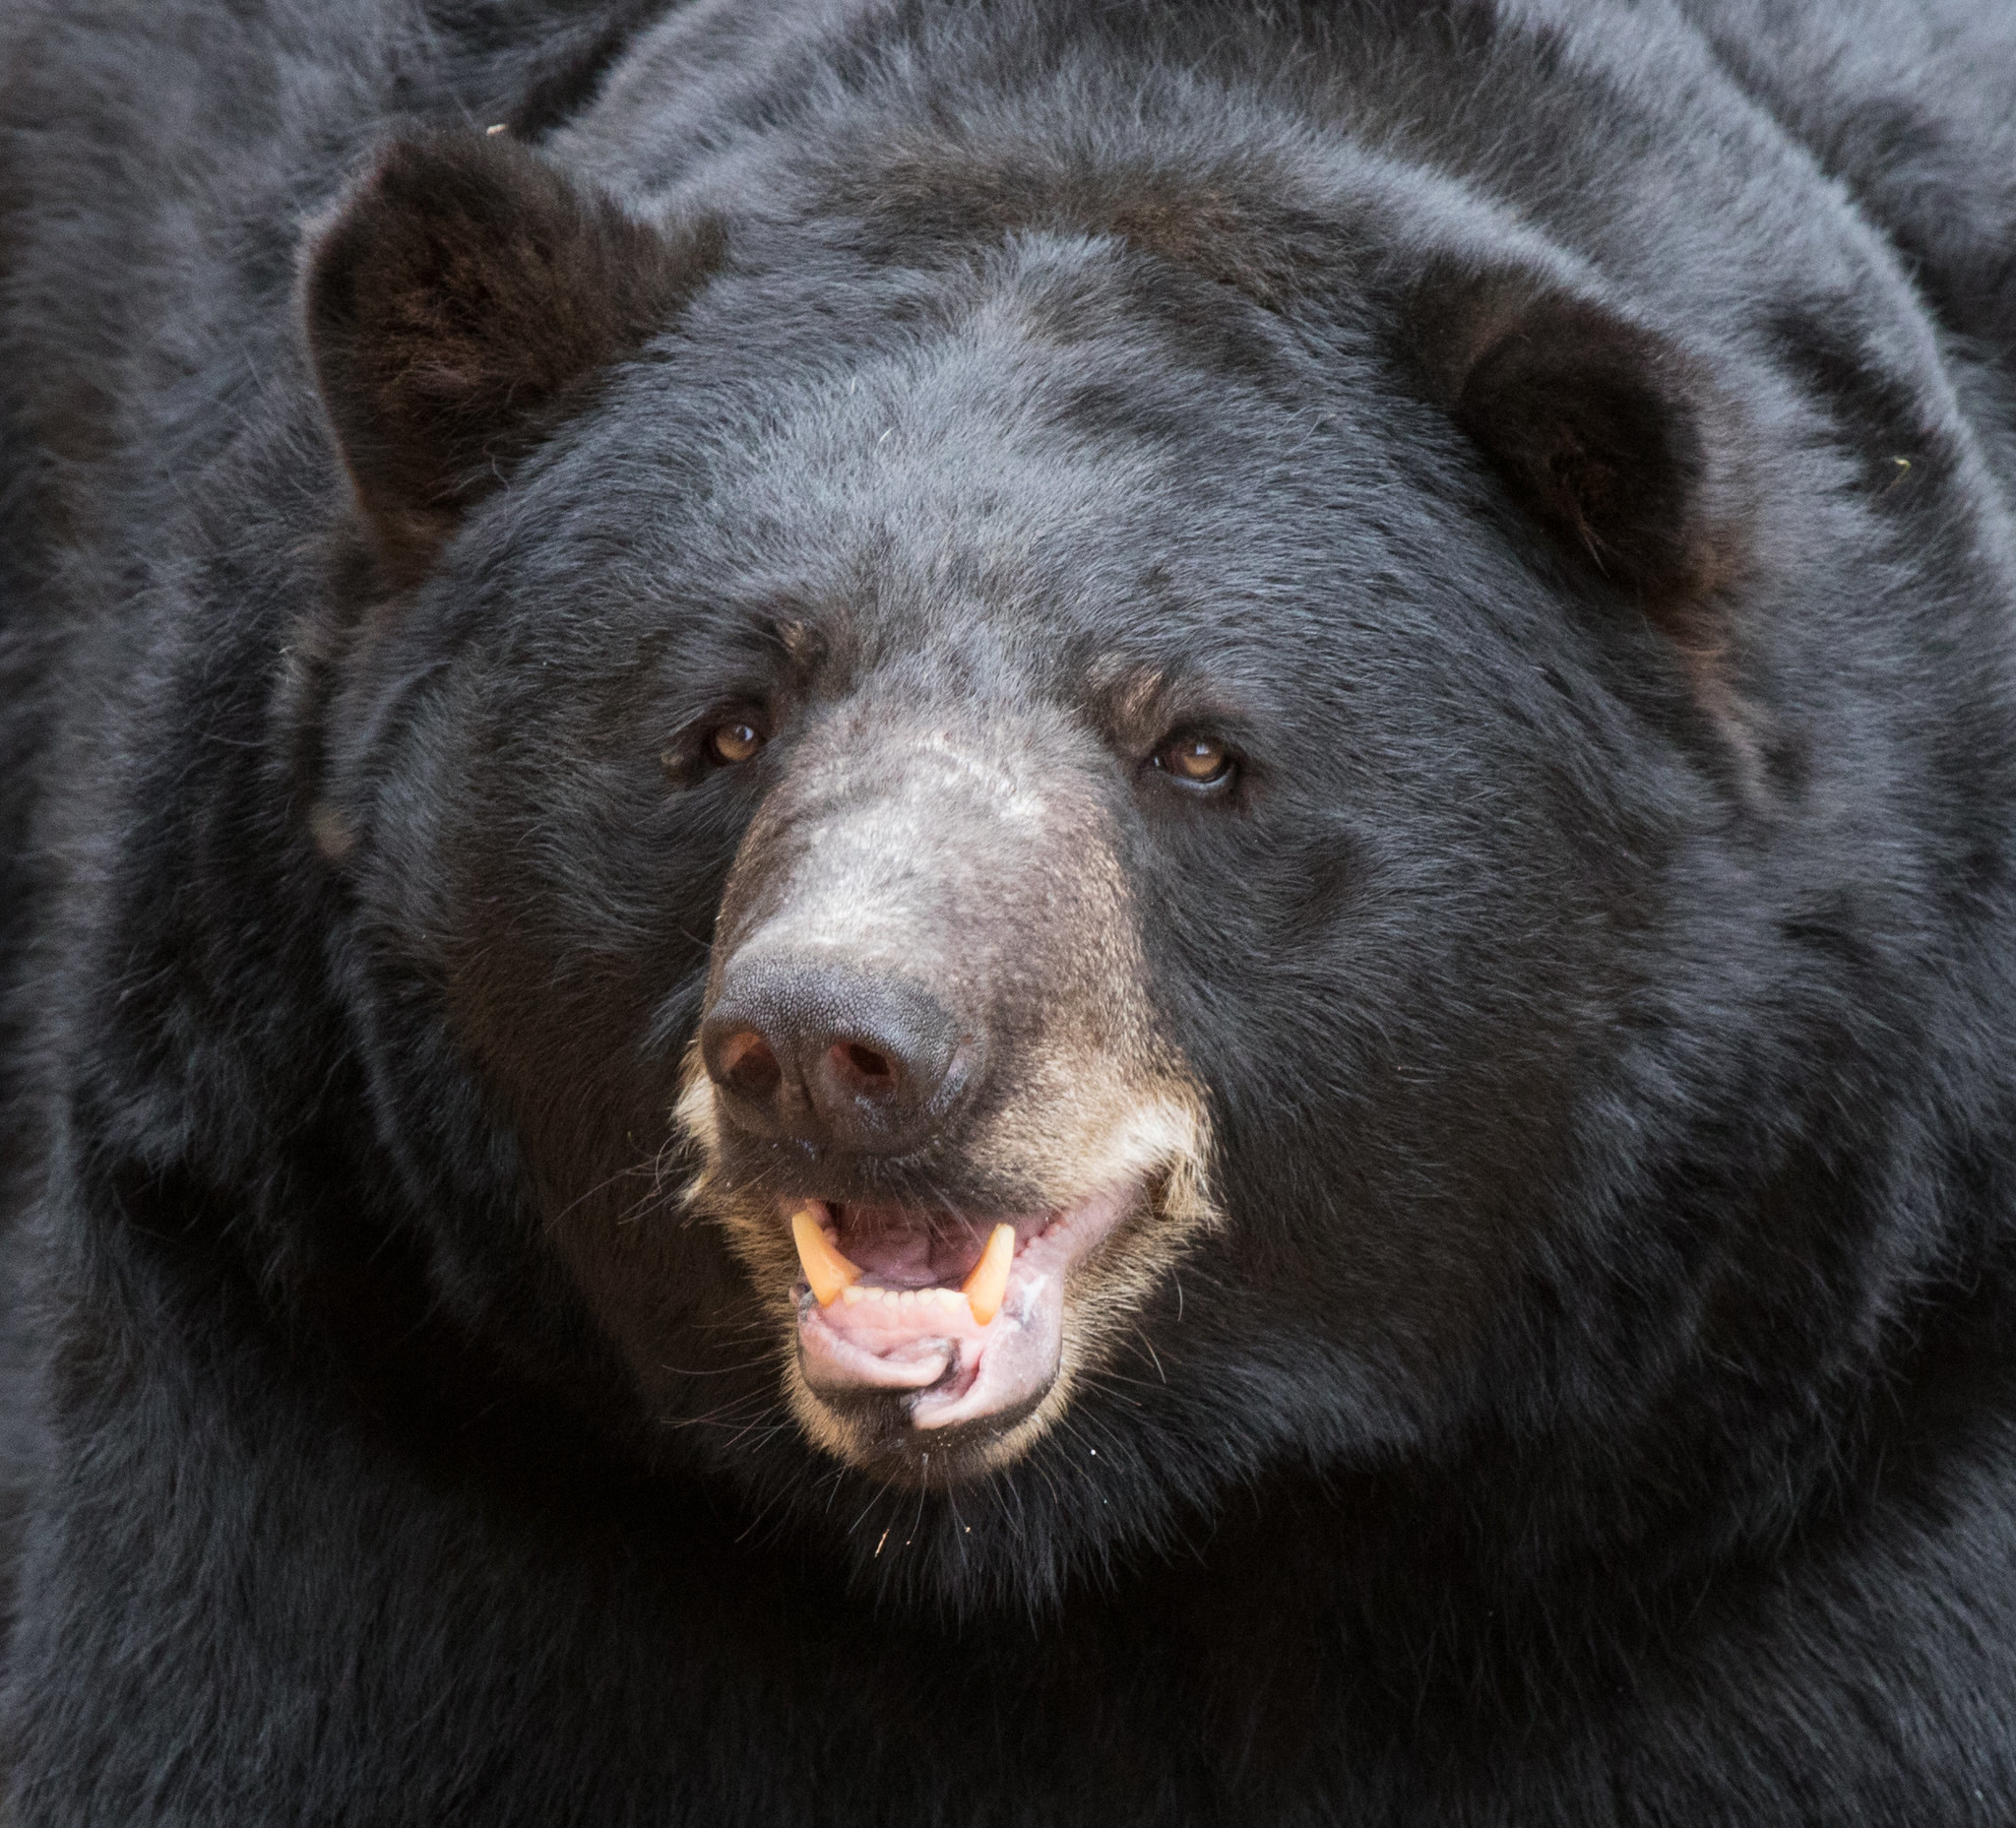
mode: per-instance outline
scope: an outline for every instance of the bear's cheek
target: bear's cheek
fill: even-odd
[[[438,1014],[443,1041],[474,1086],[494,1134],[457,1140],[499,1165],[499,1201],[523,1199],[534,1250],[559,1263],[649,1394],[664,1363],[712,1362],[709,1324],[748,1293],[716,1230],[683,1220],[681,1197],[697,1166],[671,1121],[684,1043],[700,1005],[708,954],[704,942],[732,853],[699,808],[680,808],[664,796],[652,749],[633,768],[607,763],[581,730],[525,705],[517,751],[499,758],[485,726],[428,732],[448,758],[436,821],[395,848],[383,841],[383,810],[357,855],[381,949],[397,955],[408,978]]]
[[[1211,860],[1199,843],[1144,896],[1148,977],[1165,1009],[1163,1025],[1204,1085],[1227,1224],[1198,1244],[1185,1339],[1194,1359],[1199,1317],[1240,1355],[1282,1363],[1314,1351],[1334,1353],[1408,1404],[1461,1382],[1550,1250],[1581,1194],[1580,1125],[1595,1125],[1619,1070],[1621,965],[1604,895],[1618,892],[1574,855],[1565,837],[1590,820],[1579,804],[1558,807],[1558,827],[1527,824],[1481,858],[1460,794],[1441,804],[1412,783],[1359,775],[1292,783],[1220,845],[1225,889],[1205,901],[1182,893]],[[1544,783],[1520,784],[1518,756],[1491,756],[1495,772],[1541,805]],[[1227,960],[1238,960],[1236,996],[1226,995]]]

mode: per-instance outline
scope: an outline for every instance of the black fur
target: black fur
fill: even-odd
[[[0,22],[0,855],[11,1507],[23,1515],[4,1714],[13,1822],[2003,1824],[2016,1817],[2016,412],[2015,29],[1994,1],[1731,4],[777,6],[39,5]],[[967,1486],[894,1490],[814,1452],[784,1408],[764,1292],[678,1197],[693,1166],[668,1122],[725,877],[753,816],[818,719],[992,718],[1098,775],[1142,911],[1157,1029],[1207,1089],[1225,1224],[1150,1293],[1119,1352],[1021,1462]],[[1148,766],[1167,730],[1222,736],[1241,762],[1236,792],[1185,799]],[[709,722],[760,702],[778,723],[746,768],[697,765]]]

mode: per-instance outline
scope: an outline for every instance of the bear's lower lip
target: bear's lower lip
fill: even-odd
[[[970,1245],[919,1226],[886,1223],[895,1216],[840,1210],[874,1247],[852,1242],[864,1274],[842,1296],[823,1306],[805,1280],[794,1286],[800,1369],[810,1390],[835,1399],[876,1392],[903,1395],[910,1428],[927,1430],[1008,1419],[1028,1413],[1056,1380],[1061,1362],[1067,1287],[1072,1271],[1129,1216],[1146,1205],[1145,1185],[1132,1179],[1050,1213],[969,1220]],[[1001,1223],[1015,1226],[1017,1245],[998,1311],[983,1325],[957,1286],[977,1260],[986,1238]],[[814,1201],[818,1221],[839,1230],[837,1210]]]

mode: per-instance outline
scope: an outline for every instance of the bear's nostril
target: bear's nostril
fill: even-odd
[[[731,1037],[721,1048],[717,1078],[750,1098],[768,1098],[776,1089],[782,1074],[775,1053],[761,1036],[753,1030],[746,1030]]]
[[[894,1064],[886,1055],[859,1043],[838,1042],[833,1051],[847,1067],[850,1067],[853,1073],[868,1081],[893,1082],[897,1072]]]

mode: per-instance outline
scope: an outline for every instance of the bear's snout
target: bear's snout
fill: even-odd
[[[886,1477],[957,1479],[1011,1459],[1057,1417],[1076,1373],[1195,1233],[1212,1222],[1202,1095],[1156,1020],[1122,849],[1119,773],[1098,745],[1029,719],[870,717],[856,703],[792,731],[792,752],[744,837],[719,915],[708,995],[676,1115],[706,1163],[691,1199],[722,1222],[791,1343],[793,1407],[814,1441]]]

